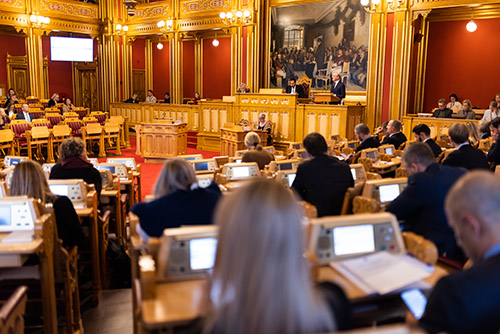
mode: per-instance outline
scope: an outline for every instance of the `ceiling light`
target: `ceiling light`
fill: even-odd
[[[477,25],[472,19],[467,23],[466,27],[467,31],[471,32],[475,32],[477,29]]]
[[[160,50],[162,50],[164,46],[160,41],[157,45],[157,49]]]
[[[218,47],[220,43],[217,38],[215,38],[212,43],[214,47]]]

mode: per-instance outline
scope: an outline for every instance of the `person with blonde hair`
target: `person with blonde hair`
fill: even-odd
[[[42,168],[39,164],[31,160],[25,160],[16,165],[13,174],[9,192],[9,196],[27,196],[41,201],[45,204],[52,204],[54,211],[58,234],[59,238],[62,239],[64,247],[72,247],[78,245],[83,240],[83,235],[78,216],[70,199],[65,196],[57,196],[51,192],[49,186]]]
[[[223,199],[216,212],[215,221],[219,228],[217,252],[211,282],[207,287],[207,293],[209,304],[202,321],[202,333],[237,333],[242,334],[261,333],[305,333],[328,332],[345,329],[349,326],[350,318],[348,302],[342,290],[332,283],[326,283],[317,288],[313,286],[307,261],[304,256],[304,236],[302,230],[302,216],[300,208],[291,191],[280,184],[269,180],[261,179],[252,182]]]
[[[10,124],[11,120],[10,118],[5,111],[4,108],[0,108],[0,130],[4,129],[7,124]]]
[[[83,140],[77,137],[70,137],[61,144],[59,148],[59,152],[60,162],[53,166],[50,175],[50,179],[83,179],[86,183],[94,185],[98,195],[100,195],[102,184],[100,173],[88,160],[87,154]]]
[[[471,119],[475,119],[475,113],[472,109],[472,105],[470,100],[466,99],[462,101],[462,109],[458,110],[457,113],[458,118]]]
[[[155,200],[136,204],[131,211],[140,218],[140,224],[137,225],[137,231],[142,238],[146,241],[151,237],[160,237],[165,228],[178,227],[182,225],[203,225],[212,224],[212,216],[218,201],[221,196],[221,192],[216,182],[212,182],[207,188],[199,188],[193,168],[189,163],[181,159],[171,159],[166,162],[157,180],[153,191]]]
[[[242,162],[257,162],[260,170],[263,170],[270,162],[275,160],[274,155],[267,151],[263,149],[260,145],[260,138],[258,134],[252,131],[246,134],[245,139],[245,144],[249,151],[245,153],[242,158]]]
[[[59,102],[60,97],[58,93],[53,93],[53,94],[50,99],[48,104],[48,108],[54,107],[56,104],[60,102],[60,100]]]

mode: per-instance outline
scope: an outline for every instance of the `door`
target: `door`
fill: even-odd
[[[145,99],[146,87],[146,79],[145,70],[133,70],[132,73],[132,87],[133,93],[138,94],[138,98],[142,103]]]
[[[90,111],[94,111],[101,110],[100,101],[98,91],[98,81],[97,60],[92,63],[82,63],[74,62],[74,95],[75,105],[82,106],[90,109]]]

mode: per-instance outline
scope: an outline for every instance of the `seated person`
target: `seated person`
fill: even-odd
[[[5,128],[7,124],[10,124],[11,120],[10,118],[3,108],[0,108],[0,130],[1,130]]]
[[[159,102],[161,103],[170,104],[170,97],[169,92],[166,92],[164,95],[164,100],[162,101]]]
[[[41,200],[43,204],[52,204],[54,211],[58,236],[63,242],[63,246],[67,247],[71,247],[79,245],[83,239],[83,235],[80,221],[71,201],[68,197],[55,195],[51,192],[41,165],[32,160],[26,160],[18,163],[15,168],[12,178],[11,185],[9,192],[9,196],[26,196],[36,199]]]
[[[479,129],[480,131],[480,139],[486,139],[490,137],[491,137],[490,122],[483,122],[485,123],[480,123]]]
[[[54,107],[56,104],[60,103],[60,97],[58,93],[54,93],[49,101],[48,106],[48,108]]]
[[[381,144],[382,145],[390,144],[394,145],[395,149],[399,149],[399,148],[403,143],[407,141],[407,139],[405,135],[401,132],[402,127],[402,123],[398,120],[390,120],[387,126],[387,134]]]
[[[450,109],[446,107],[446,100],[442,98],[438,100],[438,108],[434,111],[433,116],[433,117],[438,118],[452,118],[453,111]]]
[[[194,95],[194,97],[192,101],[194,105],[197,105],[199,102],[201,98],[199,93],[197,92],[195,92]]]
[[[271,129],[271,125],[269,121],[266,121],[266,114],[262,113],[258,115],[259,121],[257,124],[256,128],[257,130],[266,131],[268,132],[268,134],[266,146],[270,146],[272,143]]]
[[[124,103],[139,103],[138,96],[138,94],[134,93],[130,98],[124,101]]]
[[[93,184],[98,195],[100,195],[102,184],[100,173],[88,160],[84,142],[79,137],[72,137],[65,140],[59,147],[60,162],[53,166],[50,175],[50,179],[83,179],[88,184]]]
[[[459,118],[470,119],[475,119],[475,113],[472,109],[472,105],[470,101],[470,100],[467,99],[463,101],[461,110],[458,110],[457,115]]]
[[[465,124],[455,123],[450,126],[448,135],[450,136],[451,144],[457,149],[450,153],[447,158],[443,161],[443,165],[465,168],[469,170],[478,169],[489,169],[488,161],[484,152],[470,145],[469,140],[469,130]]]
[[[302,86],[296,84],[296,80],[295,78],[291,78],[289,81],[289,86],[287,86],[286,91],[286,93],[291,94],[298,94],[298,98],[304,98],[304,91]]]
[[[388,135],[387,130],[387,128],[389,121],[385,121],[378,127],[373,136],[374,138],[380,142],[380,137],[382,137],[382,138]]]
[[[485,111],[485,112],[480,122],[480,126],[481,125],[485,123],[488,123],[499,117],[500,117],[500,111],[498,108],[497,102],[495,101],[491,101],[489,105],[489,109]]]
[[[157,103],[157,98],[153,95],[153,91],[151,89],[147,91],[147,96],[145,100],[146,103]]]
[[[435,162],[434,155],[428,145],[421,143],[416,143],[405,149],[402,158],[402,165],[408,173],[408,184],[404,191],[393,201],[389,205],[386,210],[396,215],[399,221],[405,221],[409,226],[408,230],[412,231],[435,243],[440,254],[456,260],[463,260],[461,249],[457,246],[453,232],[448,225],[444,210],[444,201],[447,193],[452,186],[466,171],[466,169],[444,166]]]
[[[340,101],[338,102],[330,102],[333,104],[343,104],[343,100],[346,96],[345,86],[343,82],[341,80],[339,73],[335,72],[333,73],[332,74],[332,81],[331,85],[330,92],[340,99]]]
[[[423,124],[417,124],[413,129],[413,133],[416,141],[426,143],[430,147],[433,152],[435,157],[438,157],[442,152],[442,150],[440,146],[431,138],[430,137],[431,131],[429,127],[427,125]]]
[[[358,139],[360,142],[355,151],[356,153],[362,150],[370,148],[377,148],[381,145],[380,144],[378,140],[371,136],[368,126],[362,123],[356,125],[354,129],[355,134]]]
[[[68,97],[64,102],[62,109],[63,110],[63,114],[73,111],[74,107],[71,100]]]
[[[261,170],[265,169],[265,166],[269,164],[270,162],[275,160],[274,155],[267,151],[263,149],[260,145],[260,138],[258,134],[254,132],[248,132],[245,137],[245,144],[249,151],[245,153],[242,158],[242,162],[256,162]]]
[[[29,113],[30,108],[28,104],[24,103],[21,107],[21,112],[20,112],[17,114],[15,119],[18,120],[25,120],[29,123],[33,122],[32,121],[31,116]]]
[[[495,334],[499,332],[500,326],[500,286],[497,281],[500,276],[500,208],[500,180],[492,174],[484,171],[474,171],[461,178],[450,191],[446,199],[446,211],[449,218],[449,223],[468,257],[473,261],[474,265],[469,269],[447,275],[440,279],[434,287],[428,300],[424,314],[419,323],[428,333],[468,333]]]
[[[131,211],[140,218],[140,224],[136,226],[138,234],[146,241],[151,237],[160,237],[166,228],[180,227],[182,225],[203,225],[212,224],[213,214],[217,203],[222,194],[216,182],[213,182],[208,188],[199,188],[194,170],[190,164],[184,160],[180,159],[171,159],[166,162],[157,180],[153,191],[155,199],[151,202],[144,202],[136,204]]]
[[[491,122],[490,125],[490,130],[493,141],[493,143],[487,155],[488,162],[495,163],[496,165],[500,165],[500,144],[499,146],[500,140],[500,118],[497,118]]]
[[[258,333],[322,333],[348,329],[350,325],[350,316],[349,303],[341,288],[332,283],[323,283],[315,287],[310,277],[309,266],[304,255],[302,221],[303,217],[300,209],[291,192],[280,184],[269,180],[259,179],[244,186],[231,195],[224,198],[216,212],[215,221],[219,228],[217,253],[212,275],[205,294],[210,298],[204,318],[199,323],[200,329],[192,332],[249,334]]]
[[[458,99],[457,95],[453,93],[449,97],[450,102],[446,105],[446,108],[451,109],[456,112],[457,112],[463,109],[463,108],[462,104],[458,101]]]
[[[245,83],[241,83],[239,86],[238,91],[237,89],[236,93],[250,93],[250,89],[247,88]]]
[[[354,181],[348,164],[339,161],[337,158],[326,155],[328,149],[326,141],[322,135],[318,133],[311,133],[306,136],[303,141],[303,145],[310,159],[301,163],[298,167],[295,180],[291,186],[300,196],[304,200],[316,206],[319,217],[331,215],[339,215],[341,210],[345,193],[348,187],[354,187]]]

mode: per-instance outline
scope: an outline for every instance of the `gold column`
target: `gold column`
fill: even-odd
[[[39,97],[40,98],[48,98],[47,93],[48,87],[44,87],[43,67],[42,40],[43,30],[38,28],[29,27],[27,29],[26,42],[26,46],[28,66],[30,95]]]
[[[147,90],[152,89],[150,90],[154,89],[153,86],[153,59],[152,50],[153,44],[151,39],[147,38],[146,40],[145,38],[145,68],[146,74],[145,72],[146,80],[146,88]]]
[[[238,86],[242,79],[242,65],[243,61],[242,44],[242,26],[231,27],[231,96],[236,92]]]
[[[367,94],[367,98],[364,122],[369,128],[374,129],[381,121],[383,90],[385,53],[387,17],[385,13],[373,13],[371,17],[370,37],[369,41],[368,70]]]
[[[408,10],[405,9],[394,12],[394,23],[393,46],[392,54],[391,75],[390,105],[389,114],[389,119],[400,119],[405,113],[408,105],[407,100],[408,99],[410,63],[412,35],[412,28],[410,16]]]
[[[180,37],[178,32],[175,32],[172,39],[169,40],[170,62],[170,88],[172,103],[177,104],[182,104],[183,100],[183,42]]]
[[[257,44],[258,38],[258,33],[257,35],[258,27],[255,25],[248,25],[247,28],[247,84],[253,92],[259,92],[259,73],[258,69],[259,64],[258,61],[260,46],[258,42]]]
[[[196,36],[194,48],[195,48],[194,54],[195,52],[195,91],[199,92],[202,97],[204,96],[203,93],[203,39]],[[193,92],[190,92],[188,96],[192,96]]]
[[[123,89],[123,95],[124,93],[123,99],[126,99],[133,94],[132,79],[132,40],[125,36],[122,39],[122,67]]]
[[[421,31],[422,39],[418,47],[418,51],[416,69],[415,95],[414,108],[415,111],[422,112],[423,110],[424,91],[425,85],[426,58],[427,52],[429,24],[427,19],[427,14],[423,15],[421,21]]]
[[[254,38],[252,46],[254,50],[253,63],[254,68],[253,71],[256,72],[257,78],[257,84],[254,89],[254,92],[258,92],[259,88],[264,88],[269,87],[270,79],[270,38],[268,38],[271,33],[271,9],[269,0],[257,0],[254,2],[255,14],[254,22],[257,22],[258,26],[255,27]]]

